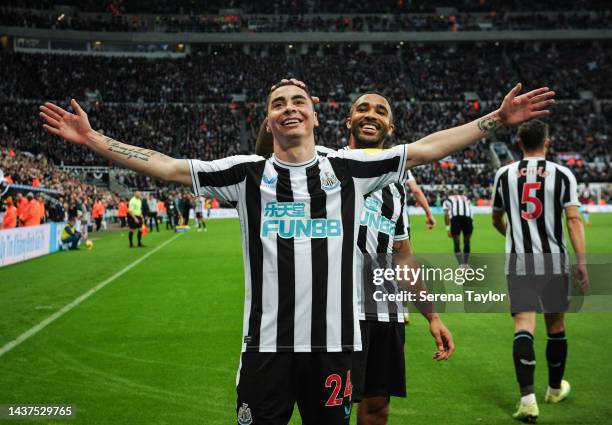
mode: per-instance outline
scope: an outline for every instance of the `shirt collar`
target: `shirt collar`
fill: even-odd
[[[280,160],[275,154],[272,154],[272,162],[282,168],[288,169],[292,169],[305,167],[310,166],[318,162],[318,157],[315,152],[315,155],[310,159],[306,161],[298,163],[292,163]]]

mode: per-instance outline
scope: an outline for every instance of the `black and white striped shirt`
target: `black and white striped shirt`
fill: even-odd
[[[306,162],[298,164],[281,162],[274,155],[268,160],[258,156],[236,156],[209,162],[190,160],[194,194],[220,198],[236,205],[241,224],[246,285],[243,330],[243,351],[276,352],[344,351],[361,350],[361,339],[356,311],[355,271],[356,243],[365,194],[404,179],[407,147],[400,146],[371,155],[361,150],[333,152],[325,157],[318,155]]]
[[[384,288],[376,287],[372,281],[364,278],[365,265],[371,261],[366,261],[366,257],[374,262],[378,260],[377,256],[383,257],[393,253],[393,241],[409,240],[409,222],[406,204],[406,190],[404,182],[392,184],[380,190],[375,191],[365,196],[364,208],[360,216],[360,225],[357,242],[358,250],[355,264],[356,268],[357,298],[359,310],[358,315],[360,320],[390,321],[403,322],[405,309],[401,301],[375,301],[374,292],[381,289],[384,294],[397,293],[397,286],[387,283]],[[326,147],[316,146],[317,151],[324,156],[334,151]],[[405,175],[407,181],[415,179],[409,169]],[[392,267],[391,262],[386,262],[380,266],[387,267]],[[380,149],[365,149],[366,152],[376,152]],[[348,146],[342,150],[351,150]]]
[[[391,321],[404,322],[404,307],[402,301],[377,301],[373,293],[379,290],[386,294],[397,293],[397,285],[386,283],[384,288],[376,287],[370,279],[364,279],[363,275],[365,268],[365,255],[372,259],[385,253],[388,258],[393,252],[393,242],[409,239],[408,219],[406,203],[406,191],[404,183],[394,183],[367,196],[361,216],[358,240],[357,271],[359,315],[359,320]],[[384,267],[392,267],[391,263],[387,260]]]
[[[568,168],[539,157],[529,157],[500,168],[496,173],[494,185],[493,209],[506,211],[507,219],[506,244],[506,254],[518,254],[510,257],[512,264],[508,264],[508,270],[521,274],[530,273],[541,274],[548,273],[550,268],[556,275],[566,270],[567,248],[564,238],[562,219],[564,208],[572,205],[580,206],[577,195],[577,185],[575,177]],[[552,260],[550,267],[545,264]],[[544,256],[539,254],[554,254]]]
[[[450,195],[443,203],[443,210],[448,211],[449,216],[451,219],[454,217],[460,216],[472,218],[472,210],[470,202],[466,196],[462,195]]]

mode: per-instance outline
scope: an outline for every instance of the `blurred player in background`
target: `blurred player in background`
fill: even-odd
[[[206,199],[200,196],[196,198],[195,203],[195,217],[197,225],[197,232],[201,232],[202,230],[207,231],[205,218],[206,210]]]
[[[148,226],[153,232],[153,227],[155,227],[157,232],[159,232],[158,213],[158,202],[156,198],[151,194],[147,194],[146,198],[146,202],[148,207],[148,213],[147,218]]]
[[[466,196],[454,191],[443,203],[444,217],[447,233],[453,240],[454,253],[460,266],[465,267],[468,265],[471,248],[470,242],[473,231],[473,218],[470,200]],[[463,254],[461,251],[461,235],[463,235]]]
[[[180,219],[181,223],[180,224],[185,226],[189,225],[190,216],[190,212],[192,207],[192,203],[191,196],[188,192],[184,192],[179,201]]]
[[[589,183],[587,181],[584,187],[580,192],[579,198],[580,206],[580,211],[582,215],[584,223],[587,227],[591,225],[590,219],[590,215],[588,207],[592,202],[592,198],[593,194],[589,187]]]
[[[501,168],[497,171],[494,182],[493,213],[493,226],[506,237],[506,244],[509,296],[515,327],[513,350],[514,365],[521,396],[518,408],[512,417],[527,422],[535,422],[539,415],[534,386],[535,361],[534,339],[536,312],[543,311],[548,335],[546,354],[549,376],[545,402],[558,403],[569,395],[571,385],[563,378],[566,364],[568,345],[565,332],[564,313],[569,308],[569,262],[568,249],[564,239],[562,217],[564,211],[568,232],[577,258],[576,283],[584,293],[588,287],[588,276],[586,264],[584,231],[579,211],[576,180],[570,169],[545,159],[549,144],[548,125],[539,120],[533,120],[520,125],[518,132],[519,146],[523,153],[523,159]]]
[[[136,191],[133,196],[130,200],[128,206],[128,226],[130,230],[128,234],[129,242],[129,247],[132,248],[134,247],[133,240],[133,236],[135,230],[137,233],[137,239],[138,247],[145,247],[142,243],[142,227],[144,223],[142,212],[142,207],[141,192]]]

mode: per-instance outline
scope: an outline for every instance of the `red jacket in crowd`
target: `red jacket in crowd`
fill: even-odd
[[[101,218],[104,216],[105,208],[102,202],[100,201],[99,201],[94,203],[92,210],[92,219]]]
[[[24,214],[19,216],[21,224],[25,227],[30,226],[35,226],[40,224],[40,218],[41,220],[40,211],[40,205],[36,199],[32,199],[27,205]]]
[[[122,218],[123,217],[127,217],[128,211],[128,207],[125,201],[120,201],[118,205],[118,217]]]
[[[6,209],[4,214],[2,223],[0,229],[8,229],[16,227],[17,223],[17,208],[11,204],[9,204]]]

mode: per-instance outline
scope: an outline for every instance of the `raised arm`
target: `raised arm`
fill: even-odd
[[[551,112],[547,109],[554,103],[554,92],[545,87],[534,90],[522,95],[518,95],[522,87],[520,82],[506,95],[500,108],[493,112],[472,122],[463,125],[433,133],[409,145],[409,158],[406,164],[408,168],[432,162],[443,158],[456,151],[461,150],[478,141],[501,126],[512,126],[531,119],[546,116]]]
[[[42,127],[51,134],[61,137],[70,142],[79,145],[84,145],[103,157],[118,164],[137,172],[162,180],[191,185],[191,179],[188,160],[175,159],[155,151],[122,143],[93,130],[89,122],[87,114],[73,98],[71,105],[75,113],[71,113],[56,105],[48,102],[40,107],[40,116],[46,123]]]

